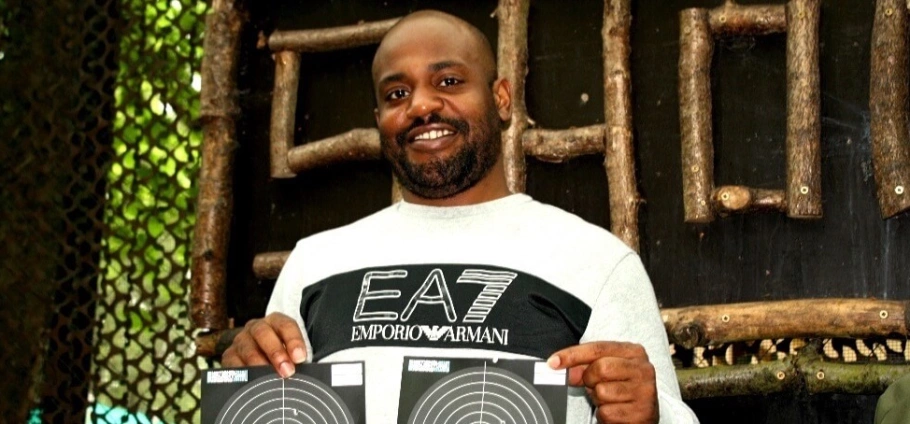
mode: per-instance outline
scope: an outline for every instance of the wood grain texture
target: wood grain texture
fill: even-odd
[[[362,46],[378,43],[386,33],[400,18],[386,20],[339,27],[310,30],[294,30],[288,31],[276,30],[268,37],[267,44],[272,51],[290,50],[300,52],[320,52],[337,50]]]
[[[522,140],[523,149],[525,154],[546,162],[559,163],[580,156],[592,154],[604,154],[605,134],[605,125],[594,125],[585,127],[562,130],[529,129],[523,133]]]
[[[715,36],[740,36],[749,35],[753,36],[787,32],[786,5],[752,5],[744,6],[728,0],[723,5],[710,10],[709,15],[709,20],[711,31]]]
[[[874,172],[880,209],[883,218],[889,218],[910,208],[910,126],[908,122],[908,52],[908,12],[902,0],[879,0],[876,4],[874,23],[872,33],[870,93],[871,142]]]
[[[236,89],[236,80],[240,32],[243,25],[243,18],[233,2],[226,0],[215,0],[206,21],[206,33],[202,66],[201,115],[203,131],[202,162],[198,179],[197,212],[193,241],[190,312],[193,323],[197,329],[216,330],[225,328],[228,324],[225,287],[226,279],[226,263],[230,234],[230,224],[233,211],[233,196],[232,187],[234,153],[237,147],[236,130],[236,118],[239,113]]]
[[[287,161],[290,169],[296,173],[306,170],[354,160],[375,160],[381,157],[380,137],[377,129],[371,128],[367,129],[354,129],[342,134],[320,140],[313,141],[293,148],[288,152]]]
[[[280,51],[275,54],[275,82],[272,100],[272,108],[270,134],[270,177],[275,178],[291,178],[297,174],[290,169],[288,163],[288,152],[294,145],[295,121],[301,61],[300,53],[292,51]]]
[[[525,80],[528,70],[527,24],[529,9],[529,0],[501,0],[496,10],[496,15],[499,25],[497,64],[499,77],[507,79],[511,84],[511,118],[508,126],[502,133],[503,157],[508,187],[511,192],[520,193],[525,191],[526,183],[526,165],[522,142],[522,134],[528,126],[528,115],[525,100]]]
[[[638,192],[635,167],[635,149],[633,137],[632,86],[630,60],[631,0],[606,0],[604,10],[604,22],[602,30],[603,44],[605,123],[607,127],[604,164],[608,181],[610,204],[611,232],[635,251],[639,250],[638,212],[641,199]]]
[[[876,336],[908,336],[907,302],[864,299],[803,299],[795,300],[697,306],[662,310],[661,314],[671,343],[676,343],[686,348],[737,341],[805,337],[825,337],[860,338]]]
[[[704,9],[687,9],[680,12],[679,97],[684,211],[684,220],[688,223],[707,223],[715,218],[710,202],[710,197],[714,187],[714,155],[712,121],[712,106],[710,72],[713,50],[713,40],[708,20],[708,11]]]
[[[767,210],[779,211],[783,212],[787,210],[786,197],[786,193],[782,190],[772,190],[760,189],[742,186],[722,186],[714,189],[711,200],[714,210],[721,214],[728,213],[737,213]]]
[[[819,40],[820,0],[791,0],[787,5],[788,36],[787,41],[787,188],[788,217],[797,218],[820,218],[822,214],[821,169],[821,151],[820,147],[821,127],[819,72]]]

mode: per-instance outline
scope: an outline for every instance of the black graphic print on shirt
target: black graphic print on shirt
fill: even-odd
[[[375,346],[419,347],[447,347],[487,349],[523,354],[542,358],[561,348],[578,343],[586,327],[591,311],[583,301],[539,278],[519,271],[484,265],[422,264],[368,268],[332,276],[302,290],[300,310],[317,361],[329,354],[349,348]]]

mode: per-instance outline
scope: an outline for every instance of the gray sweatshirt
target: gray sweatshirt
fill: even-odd
[[[638,256],[608,231],[552,206],[542,204],[525,195],[517,194],[478,205],[454,207],[430,207],[400,202],[349,225],[299,240],[278,280],[266,312],[281,312],[295,318],[304,332],[308,347],[308,360],[320,362],[365,361],[366,413],[368,423],[396,423],[402,366],[404,356],[545,359],[554,352],[570,345],[599,340],[626,341],[643,345],[656,371],[661,423],[697,423],[697,419],[682,400],[653,289]],[[595,423],[590,402],[583,388],[569,388],[567,423]]]

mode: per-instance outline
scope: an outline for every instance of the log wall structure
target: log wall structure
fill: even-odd
[[[779,210],[795,218],[821,217],[820,113],[818,35],[820,0],[793,0],[785,5],[738,5],[730,0],[715,9],[686,9],[680,13],[679,100],[685,222],[706,223],[723,214],[760,210]],[[548,162],[561,162],[587,155],[603,155],[609,191],[610,226],[613,233],[637,251],[639,245],[638,210],[641,199],[636,180],[630,37],[632,18],[630,0],[605,0],[603,11],[603,51],[604,123],[563,129],[538,128],[525,106],[525,76],[528,72],[528,0],[501,0],[495,13],[499,28],[499,73],[513,81],[513,119],[502,135],[509,187],[514,193],[526,190],[527,158]],[[787,32],[787,183],[784,189],[762,189],[740,185],[715,186],[710,67],[716,37],[748,35],[755,36]],[[224,298],[224,256],[229,238],[231,164],[236,99],[232,97],[241,17],[231,4],[216,1],[209,27],[203,76],[203,116],[206,132],[194,253],[192,315],[197,327],[207,331],[197,338],[197,352],[206,357],[220,354],[235,334],[228,319]],[[813,338],[909,337],[907,302],[863,299],[805,299],[801,300],[709,305],[661,310],[671,343],[688,348],[738,341],[804,337]],[[260,43],[275,54],[274,94],[272,98],[270,176],[275,179],[290,179],[317,168],[380,157],[378,131],[364,127],[296,146],[294,132],[301,64],[309,53],[376,44],[397,19],[341,27],[315,30],[274,31]],[[896,0],[879,0],[875,23],[870,102],[875,171],[883,217],[891,217],[910,206],[902,190],[910,179],[910,156],[908,152],[906,67],[891,65],[906,62],[907,6]],[[807,387],[810,393],[878,393],[908,368],[904,365],[852,365],[826,362],[817,355],[817,346],[809,346],[787,360],[753,365],[679,370],[678,374],[685,398],[780,392]],[[256,255],[252,268],[258,279],[276,279],[290,252],[267,252]],[[393,184],[393,200],[400,198],[400,188]]]
[[[680,12],[680,34],[679,87],[685,221],[691,223],[708,223],[719,213],[745,212],[756,210],[780,210],[795,218],[820,218],[822,214],[821,180],[819,67],[818,62],[818,29],[820,17],[820,2],[816,0],[794,0],[785,5],[739,5],[731,0],[712,10],[693,8]],[[712,101],[710,87],[710,70],[715,37],[773,34],[787,32],[787,182],[785,190],[765,190],[736,186],[714,186],[714,154],[712,130]]]

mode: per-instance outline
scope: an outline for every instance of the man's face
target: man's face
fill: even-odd
[[[471,187],[484,178],[500,157],[500,126],[502,119],[491,86],[493,81],[488,58],[485,67],[482,55],[461,28],[428,20],[416,20],[408,23],[386,39],[377,55],[373,70],[376,83],[377,119],[383,154],[390,163],[401,184],[410,192],[422,198],[437,199],[450,197]]]

